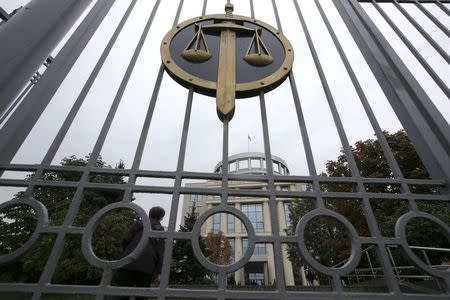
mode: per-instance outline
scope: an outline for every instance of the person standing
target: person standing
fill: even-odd
[[[139,256],[132,262],[117,271],[113,279],[113,285],[137,287],[149,287],[152,281],[153,282],[159,283],[163,260],[164,250],[164,239],[158,238],[149,238],[148,244],[146,246]],[[142,220],[138,220],[125,235],[122,241],[122,258],[130,254],[136,247],[141,239],[143,232],[143,224]],[[149,217],[151,225],[151,229],[157,231],[164,231],[164,227],[160,223],[165,215],[165,212],[163,208],[157,206],[151,208],[149,212]],[[126,297],[113,298],[116,299],[129,299]],[[147,298],[138,297],[134,299],[145,299]]]
[[[308,286],[314,286],[314,281],[316,277],[316,275],[314,271],[308,268],[305,270],[305,274],[308,284]]]

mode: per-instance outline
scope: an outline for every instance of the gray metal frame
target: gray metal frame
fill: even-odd
[[[0,60],[0,64],[2,67],[0,74],[0,113],[3,113],[13,97],[17,96],[22,88],[61,40],[92,0],[62,0],[57,2],[50,0],[43,0],[39,1],[32,1],[23,8],[19,10],[16,14],[0,27],[0,39],[3,45]],[[44,15],[47,22],[40,21]]]
[[[439,280],[446,294],[427,295],[427,299],[447,299],[450,292],[450,272],[433,269],[415,256],[406,241],[405,232],[406,223],[413,218],[425,218],[440,225],[450,235],[450,227],[436,217],[420,211],[415,201],[449,201],[450,165],[450,128],[422,88],[364,11],[359,2],[370,2],[381,12],[377,3],[391,1],[359,0],[332,0],[335,5],[398,117],[414,144],[432,179],[425,180],[404,178],[372,109],[341,45],[319,1],[314,2],[337,49],[396,179],[369,178],[361,177],[332,94],[302,12],[297,0],[292,0],[325,93],[351,172],[350,177],[322,177],[317,174],[298,90],[299,86],[292,72],[288,76],[308,165],[309,176],[292,176],[275,174],[271,163],[267,164],[266,174],[251,175],[229,173],[229,143],[228,120],[223,121],[222,173],[184,171],[184,165],[194,92],[192,88],[187,91],[187,100],[177,166],[174,172],[139,169],[164,74],[164,68],[161,63],[151,96],[132,165],[130,169],[102,169],[95,166],[128,82],[158,10],[163,9],[164,1],[156,0],[91,153],[87,167],[67,167],[50,165],[137,1],[131,1],[44,158],[39,165],[12,164],[11,161],[56,91],[113,4],[114,0],[98,0],[40,80],[28,93],[0,130],[0,176],[5,171],[26,171],[35,173],[31,180],[0,179],[0,186],[26,187],[25,198],[0,204],[0,210],[12,205],[27,204],[35,208],[39,220],[35,231],[30,239],[23,247],[8,255],[0,257],[0,264],[17,259],[34,245],[42,234],[51,233],[57,236],[52,250],[38,283],[0,283],[0,291],[16,291],[32,293],[35,300],[48,293],[96,295],[96,299],[104,299],[105,295],[123,295],[155,297],[162,300],[170,297],[203,299],[326,299],[330,298],[385,299],[421,299],[423,295],[401,293],[387,249],[391,244],[401,247],[416,267]],[[148,288],[111,287],[112,270],[127,263],[130,257],[111,262],[101,260],[95,256],[90,245],[93,232],[101,217],[109,212],[121,208],[129,208],[136,211],[144,221],[144,235],[134,253],[139,253],[144,248],[144,240],[149,237],[163,237],[166,245],[160,286]],[[243,221],[249,234],[249,249],[241,260],[224,267],[214,265],[205,259],[198,244],[201,223],[216,212],[230,213]],[[352,246],[351,258],[344,265],[333,268],[322,266],[307,251],[303,237],[306,223],[316,216],[329,216],[341,222],[349,230]],[[196,258],[206,267],[218,273],[217,290],[169,288],[169,273],[174,239],[191,240]],[[274,248],[277,286],[271,291],[248,291],[227,289],[227,273],[242,267],[250,258],[255,243],[270,243]],[[82,235],[82,253],[91,264],[104,270],[99,286],[62,285],[52,284],[51,280],[63,251],[66,234]],[[332,291],[308,292],[291,291],[286,288],[281,249],[284,243],[297,243],[306,261],[317,270],[331,277]],[[373,245],[378,255],[390,293],[348,293],[342,286],[341,277],[353,271],[359,262],[362,244]],[[172,194],[168,229],[164,232],[153,232],[143,210],[131,202],[132,194],[138,192]],[[220,195],[220,204],[200,215],[192,233],[175,231],[180,198],[182,194]],[[271,236],[256,235],[248,218],[240,211],[227,205],[228,196],[264,197],[269,199]],[[47,208],[32,198],[35,187],[74,187],[75,192],[63,223],[57,226],[48,224]],[[279,198],[288,199],[304,198],[316,200],[316,208],[300,220],[295,235],[281,236],[276,204]],[[122,201],[106,206],[94,215],[85,227],[73,226],[85,189],[91,188],[124,192]],[[382,236],[370,204],[370,199],[408,200],[409,211],[398,220],[394,237]],[[371,236],[361,238],[346,217],[325,208],[325,199],[361,200]],[[386,15],[382,15],[447,96],[449,89]],[[272,160],[265,100],[265,95],[262,91],[259,97],[266,161]],[[71,171],[83,174],[78,182],[43,181],[42,176],[46,171]],[[443,1],[392,0],[396,6],[428,40],[426,33],[408,16],[399,3],[411,3],[423,10],[422,3],[433,3],[450,15]],[[88,180],[92,173],[128,176],[127,184],[92,183]],[[239,190],[228,187],[230,181],[255,181],[267,183],[267,190]],[[182,179],[220,180],[222,187],[216,189],[182,186]],[[401,187],[400,194],[366,192],[365,184],[395,184]],[[174,187],[135,184],[137,177],[174,178]],[[306,191],[282,191],[274,189],[277,182],[290,183],[309,183],[313,189]],[[321,190],[321,184],[343,183],[356,185],[356,192],[328,192]],[[426,185],[441,189],[441,194],[418,194],[410,192],[410,185]],[[282,28],[276,0],[271,1],[278,29]],[[185,0],[180,0],[173,25],[177,25]],[[448,29],[425,13],[448,37]],[[429,39],[430,44],[447,60],[449,56]],[[252,19],[256,1],[249,0]],[[204,0],[201,15],[205,14],[208,2]]]

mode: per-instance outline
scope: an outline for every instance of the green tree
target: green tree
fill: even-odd
[[[332,222],[326,217],[318,217],[311,221],[305,232],[305,239],[309,250],[322,264],[331,266],[347,258],[351,252],[350,244],[345,228],[337,222]],[[356,142],[352,149],[361,176],[372,178],[394,178],[394,174],[383,154],[382,148],[377,140],[370,139]],[[400,130],[394,133],[384,132],[386,138],[400,168],[405,178],[427,179],[429,176],[409,139],[404,131]],[[410,245],[449,248],[450,244],[439,227],[421,219],[415,219],[415,221],[408,224],[407,238]],[[376,200],[371,200],[371,205],[381,231],[384,236],[393,236],[395,223],[400,216],[409,210],[407,201],[397,200]],[[333,199],[325,199],[326,207],[339,213],[346,217],[357,230],[360,236],[366,236],[370,235],[360,201],[355,200]],[[307,199],[299,199],[289,204],[289,212],[292,224],[287,231],[293,232],[296,225],[303,215],[315,208],[315,202]],[[328,161],[326,165],[326,172],[322,176],[341,177],[350,177],[351,173],[345,154],[342,150],[337,159]],[[427,212],[450,224],[450,216],[448,208],[444,203],[418,201],[417,204],[420,210]],[[392,184],[366,185],[366,191],[374,193],[397,193],[401,191],[399,185]],[[329,184],[322,187],[326,192],[356,192],[356,186],[351,184]],[[290,244],[288,251],[290,260],[297,266],[304,264],[296,246]],[[428,194],[438,192],[435,188],[424,186],[410,186],[411,192]],[[440,263],[448,258],[442,255],[432,255],[432,263]],[[400,253],[394,257],[396,263],[404,264],[408,263]]]
[[[56,283],[85,284],[98,283],[101,277],[101,271],[87,263],[81,251],[81,235],[66,235],[63,253],[58,262],[52,281]],[[132,225],[137,216],[131,210],[120,210],[109,214],[102,218],[94,233],[93,240],[94,253],[100,258],[109,260],[118,259],[121,253],[121,241],[124,234]],[[30,206],[23,205],[12,207],[0,214],[0,234],[2,238],[0,244],[0,254],[6,254],[18,248],[26,242],[34,229],[37,221],[36,216]],[[1,266],[0,280],[11,281],[36,282],[38,279],[51,251],[56,236],[44,235],[36,247],[17,260],[5,266]],[[68,209],[74,195],[74,189],[37,186],[34,191],[33,198],[42,203],[48,211],[50,225],[62,225]],[[85,189],[83,193],[82,202],[74,221],[74,225],[83,227],[96,212],[107,205],[121,200],[123,196],[122,191]],[[79,181],[82,173],[61,171],[52,171],[43,173],[42,179],[48,181]],[[121,175],[92,174],[89,182],[122,184],[126,183]],[[89,156],[82,158],[71,156],[63,159],[60,165],[68,167],[88,165]],[[99,157],[95,164],[97,168],[112,168]],[[17,199],[23,197],[24,193],[19,191],[13,198]],[[120,169],[124,168],[123,162],[119,162],[115,167]]]
[[[190,240],[179,239],[174,242],[170,274],[170,281],[174,284],[187,284],[210,283],[211,272],[202,266],[195,257]],[[197,219],[195,211],[195,205],[194,205],[191,212],[184,216],[184,225],[180,225],[179,232],[191,232]],[[203,238],[199,236],[200,247],[205,257],[209,254],[206,248]]]

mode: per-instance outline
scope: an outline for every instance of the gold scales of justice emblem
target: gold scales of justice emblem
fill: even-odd
[[[166,70],[175,81],[188,88],[192,88],[196,92],[210,96],[216,97],[217,111],[220,120],[231,120],[234,114],[236,98],[247,98],[257,96],[263,91],[267,92],[279,86],[286,78],[292,68],[294,57],[292,46],[286,37],[277,29],[261,21],[243,16],[233,15],[233,5],[228,2],[225,6],[225,14],[209,15],[199,17],[188,20],[176,26],[164,36],[161,46],[161,57]]]

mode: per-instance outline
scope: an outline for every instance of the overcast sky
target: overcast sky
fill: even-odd
[[[127,168],[131,166],[147,108],[160,64],[159,46],[162,38],[172,26],[178,2],[163,0],[148,35],[121,102],[101,153],[104,161],[112,165],[123,159]],[[72,155],[83,156],[91,152],[154,3],[154,0],[139,0],[87,97],[53,162],[57,165],[63,157]],[[337,157],[342,146],[326,99],[292,1],[277,1],[284,33],[293,45],[295,53],[294,72],[318,174],[325,169],[326,161]],[[128,5],[129,0],[117,0],[110,12],[61,86],[13,161],[15,163],[40,163],[53,139]],[[362,139],[374,138],[374,132],[329,35],[313,1],[299,1],[351,145]],[[177,162],[182,127],[188,92],[165,74],[145,147],[141,169],[175,171]],[[266,102],[272,154],[279,156],[286,161],[292,175],[309,175],[290,86],[287,80],[280,87],[266,95]],[[216,116],[215,98],[195,94],[194,98],[186,153],[185,170],[210,172],[221,159],[222,143],[222,124]],[[402,127],[330,0],[320,0],[344,48],[383,130],[394,132]],[[230,155],[250,150],[264,152],[259,98],[237,99],[235,115],[230,124]],[[446,119],[450,121],[450,102],[399,39],[370,4],[362,5],[424,88]],[[450,67],[391,4],[380,4],[413,43],[445,83],[450,86]],[[432,23],[413,5],[405,5],[406,9],[426,30],[443,49],[450,53],[450,39]],[[277,27],[270,0],[254,0],[256,18]],[[203,0],[185,0],[179,22],[201,15]],[[166,208],[170,207],[170,196],[152,195],[136,195],[140,204],[147,209],[162,199]],[[425,5],[428,10],[450,29],[450,18],[435,5]],[[249,0],[234,0],[235,14],[250,16]],[[206,14],[223,13],[224,0],[209,0]],[[28,2],[24,0],[0,0],[0,4],[7,12]],[[3,202],[18,189],[0,187]],[[61,48],[62,43],[53,52],[54,57]],[[162,184],[173,185],[173,180],[166,181]],[[154,184],[150,180],[137,183]],[[4,176],[18,176],[10,172]],[[248,146],[248,134],[252,140]]]

